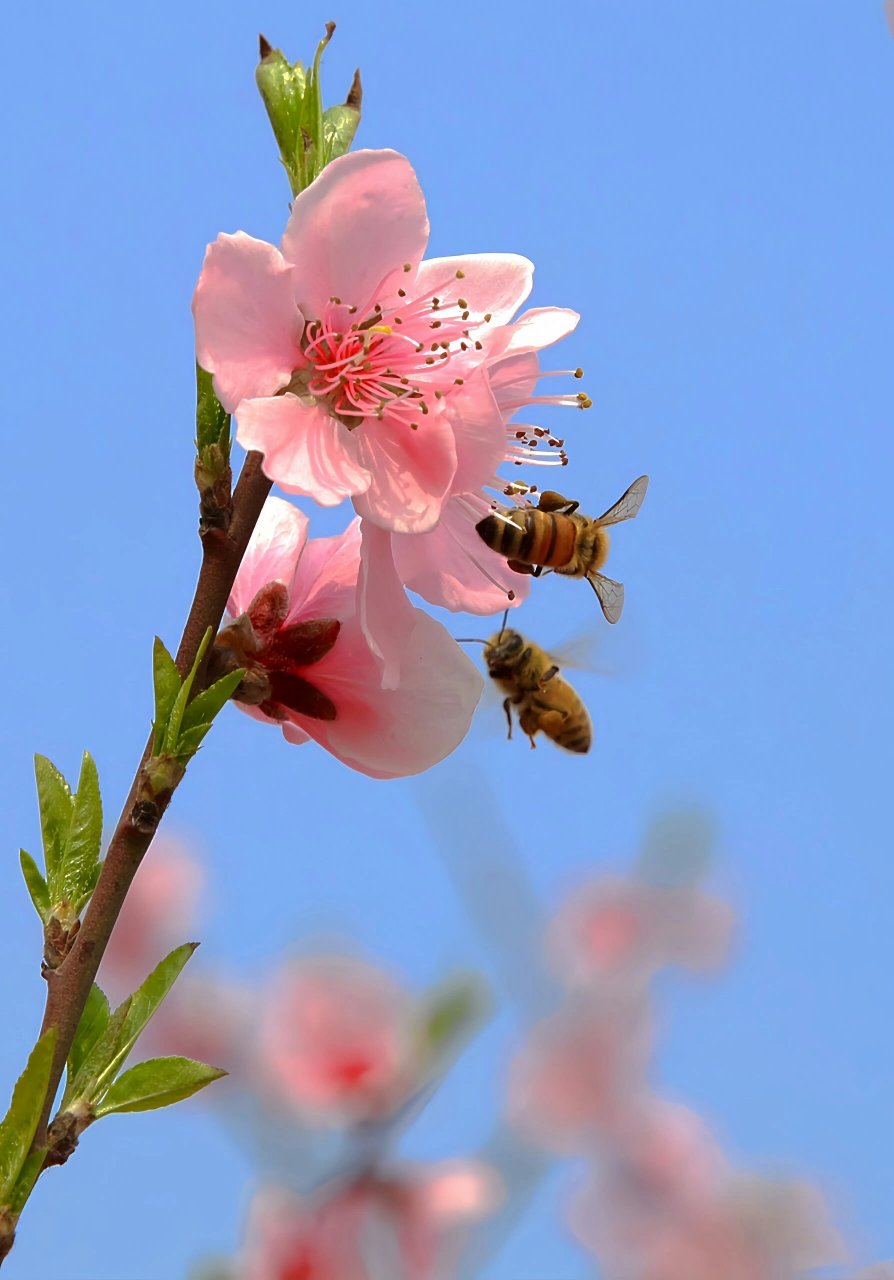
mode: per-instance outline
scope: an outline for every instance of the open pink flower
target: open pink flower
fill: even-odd
[[[652,1036],[647,1011],[639,1001],[619,1000],[582,1000],[571,1003],[535,1026],[512,1064],[509,1082],[509,1113],[514,1125],[544,1147],[559,1151],[591,1151],[625,1121],[628,1110],[637,1103],[642,1092]]]
[[[208,249],[194,299],[198,361],[212,373],[219,400],[237,416],[239,443],[264,455],[264,471],[288,492],[307,495],[328,506],[352,496],[358,513],[387,529],[414,534],[434,528],[449,497],[478,490],[507,454],[505,389],[488,368],[556,340],[547,334],[577,322],[574,313],[537,311],[509,325],[531,288],[533,264],[513,254],[480,254],[422,261],[430,232],[424,199],[413,169],[404,157],[388,151],[356,151],[333,161],[296,200],[279,250],[242,232],[220,236]],[[511,446],[514,457],[523,448],[522,435]]]
[[[307,540],[307,518],[288,502],[270,497],[264,507],[227,603],[234,622],[219,635],[213,660],[220,668],[246,666],[247,676],[236,696],[240,706],[258,719],[280,725],[287,740],[296,744],[313,738],[341,760],[361,772],[380,778],[417,774],[447,756],[465,736],[482,689],[481,675],[441,624],[409,604],[394,574],[364,583],[365,617],[360,615],[361,538],[356,519],[341,536]]]
[[[572,985],[587,986],[610,980],[646,981],[659,969],[672,964],[698,970],[718,967],[728,954],[735,919],[729,905],[695,887],[666,888],[635,878],[606,877],[578,891],[557,915],[549,931],[548,946],[556,970]]]
[[[239,1280],[385,1280],[451,1280],[468,1224],[496,1209],[501,1193],[497,1178],[489,1168],[473,1161],[447,1161],[433,1166],[405,1166],[395,1172],[363,1176],[334,1191],[323,1190],[314,1198],[303,1198],[276,1187],[260,1193],[252,1207]]]
[[[306,1116],[326,1124],[355,1123],[379,1118],[396,1110],[418,1086],[419,1063],[413,1000],[409,994],[380,969],[348,956],[315,956],[295,961],[276,979],[267,1002],[261,1037],[262,1067],[284,1101]]]

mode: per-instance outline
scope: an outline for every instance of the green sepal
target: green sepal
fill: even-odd
[[[359,109],[346,103],[328,108],[323,113],[322,133],[325,164],[347,153],[351,146],[359,126],[361,117]]]
[[[51,907],[48,886],[35,861],[23,848],[20,852],[20,864],[27,888],[33,904],[42,922],[46,923],[51,913]]]
[[[107,1029],[111,1017],[109,1001],[98,985],[94,984],[91,989],[74,1037],[67,1061],[67,1070],[70,1078],[76,1077],[87,1059]]]
[[[70,825],[57,877],[48,883],[53,904],[64,901],[74,903],[90,893],[95,885],[101,845],[103,815],[98,775],[95,763],[89,753],[84,752],[77,791],[72,800]]]
[[[39,1040],[31,1052],[27,1064],[14,1089],[9,1110],[0,1126],[0,1206],[10,1206],[36,1132],[46,1097],[56,1040],[56,1028],[50,1028]]]
[[[70,828],[74,801],[68,782],[48,758],[35,754],[35,771],[47,881],[51,891],[57,878]]]
[[[229,457],[230,416],[224,409],[217,397],[213,387],[212,375],[196,363],[196,451],[201,455],[204,449],[214,446],[222,446]]]
[[[167,1106],[187,1098],[214,1081],[226,1075],[226,1071],[183,1057],[161,1057],[140,1063],[123,1073],[108,1090],[95,1110],[96,1118],[115,1113],[132,1112],[152,1110]]]

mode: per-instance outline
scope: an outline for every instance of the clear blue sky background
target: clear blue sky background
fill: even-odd
[[[6,14],[0,59],[5,197],[0,208],[4,452],[1,513],[4,702],[0,770],[3,1015],[0,1079],[5,1094],[34,1035],[42,998],[36,922],[18,877],[17,846],[38,844],[30,755],[38,749],[72,772],[84,746],[97,756],[110,814],[123,796],[148,723],[151,635],[175,644],[198,564],[191,479],[192,335],[189,301],[206,242],[223,228],[279,239],[288,198],[253,81],[257,31],[303,57],[330,16],[341,24],[325,63],[330,99],[339,99],[359,61],[367,88],[361,144],[399,148],[413,159],[428,197],[435,252],[512,249],[537,262],[536,303],[575,306],[584,317],[561,362],[585,365],[594,411],[550,418],[572,446],[568,484],[600,510],[644,469],[653,483],[640,521],[618,532],[613,566],[628,585],[628,612],[601,655],[617,676],[580,678],[598,727],[594,752],[584,761],[501,741],[492,704],[454,763],[427,783],[377,784],[349,773],[314,747],[293,749],[229,711],[192,770],[171,819],[202,837],[216,896],[203,947],[207,960],[259,975],[309,927],[338,930],[418,984],[455,965],[480,966],[508,1002],[498,968],[448,877],[422,811],[452,803],[465,773],[492,789],[519,839],[511,856],[548,906],[585,871],[631,860],[653,814],[681,800],[711,808],[719,824],[720,878],[744,913],[739,953],[730,975],[713,984],[674,983],[667,997],[660,1077],[665,1090],[702,1108],[741,1161],[811,1170],[831,1188],[866,1257],[894,1256],[891,791],[891,350],[894,286],[894,48],[877,0],[592,0],[554,5],[199,3],[15,6]],[[189,1109],[108,1121],[88,1135],[73,1164],[42,1181],[9,1264],[10,1280],[172,1280],[202,1252],[233,1247],[251,1165],[204,1113]],[[469,1055],[407,1148],[422,1158],[472,1150],[486,1137],[511,1024],[508,1012]],[[567,1180],[550,1181],[525,1226],[487,1270],[487,1280],[583,1280],[588,1264],[553,1223]],[[524,614],[530,629],[547,643],[599,622],[590,592],[551,579]],[[480,845],[500,839],[482,815]],[[441,833],[472,851],[467,831]]]

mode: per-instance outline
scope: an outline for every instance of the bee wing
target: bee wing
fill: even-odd
[[[606,674],[606,669],[599,661],[599,651],[601,644],[601,638],[594,627],[585,631],[571,636],[556,646],[551,646],[549,652],[551,658],[561,670],[573,669]]]
[[[609,623],[617,623],[621,616],[624,604],[624,585],[597,572],[593,572],[588,575],[588,580],[593,588],[599,600],[604,616]]]
[[[613,525],[633,518],[637,515],[642,505],[649,483],[648,476],[643,475],[633,482],[618,501],[603,514],[596,522],[599,526]]]

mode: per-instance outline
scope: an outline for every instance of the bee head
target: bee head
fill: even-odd
[[[484,647],[484,658],[492,674],[496,668],[514,665],[524,649],[525,643],[523,636],[516,631],[504,628],[490,639]]]

